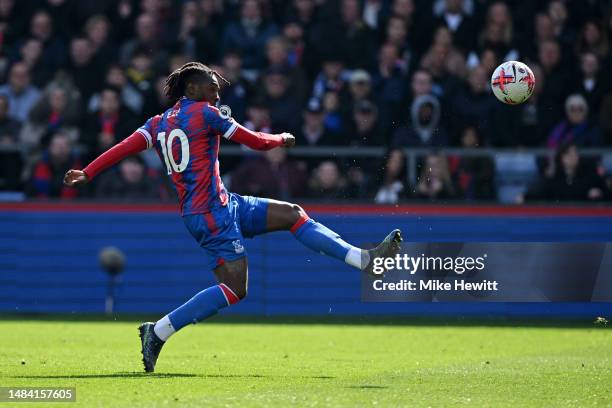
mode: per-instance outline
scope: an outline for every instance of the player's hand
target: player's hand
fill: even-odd
[[[82,185],[86,184],[89,181],[87,175],[83,171],[71,169],[67,171],[64,177],[63,181],[65,185],[70,187]]]
[[[291,147],[295,146],[295,138],[292,134],[288,133],[282,133],[281,135],[283,138],[284,142],[283,146],[286,147]]]

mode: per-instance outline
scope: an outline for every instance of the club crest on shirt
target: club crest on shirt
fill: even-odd
[[[233,240],[232,243],[234,247],[235,252],[238,254],[239,254],[244,252],[244,246],[241,244],[240,240]]]
[[[225,105],[221,105],[219,108],[219,113],[222,119],[229,119],[231,116],[231,109],[229,106]]]

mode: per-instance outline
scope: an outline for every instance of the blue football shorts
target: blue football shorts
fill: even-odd
[[[267,222],[267,213],[269,200],[250,196],[242,196],[229,192],[228,204],[213,211],[205,214],[186,215],[182,217],[187,228],[205,252],[205,266],[212,270],[225,262],[236,260],[246,256],[247,252],[245,247],[244,238],[250,238],[266,232]]]

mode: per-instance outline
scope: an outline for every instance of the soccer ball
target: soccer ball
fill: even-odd
[[[521,62],[515,61],[507,61],[498,66],[494,71],[491,78],[491,85],[493,92],[497,99],[504,103],[513,105],[523,103],[532,95],[535,85],[535,78],[533,73],[527,65]]]

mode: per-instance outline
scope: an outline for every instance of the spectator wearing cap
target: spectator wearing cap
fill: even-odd
[[[8,84],[0,86],[0,94],[5,95],[9,103],[9,116],[22,124],[27,118],[31,109],[38,100],[40,96],[40,91],[34,86],[30,84],[30,78],[27,66],[23,63],[15,63],[10,70]]]
[[[265,45],[269,38],[277,34],[278,29],[274,24],[266,20],[262,14],[261,5],[257,0],[245,0],[241,5],[239,21],[231,23],[226,27],[223,37],[223,50],[240,50],[243,60],[243,65],[244,69],[257,70],[264,68],[265,64]]]
[[[378,110],[372,101],[365,100],[361,100],[354,105],[350,131],[348,134],[348,145],[359,147],[382,147],[387,143],[386,134],[382,132],[378,116]],[[348,182],[347,191],[348,195],[353,198],[364,198],[370,195],[370,191],[377,180],[378,174],[384,163],[381,159],[371,158],[346,158],[342,162]]]
[[[296,136],[296,145],[303,146],[341,146],[347,144],[341,134],[331,131],[325,124],[325,112],[321,101],[315,98],[311,98],[308,103],[302,115],[302,126]]]
[[[113,200],[151,200],[160,198],[160,191],[154,177],[148,174],[144,160],[139,156],[131,156],[120,162],[115,170],[102,175],[97,183],[95,193],[95,197]]]
[[[63,179],[65,174],[69,169],[82,167],[81,161],[73,150],[72,144],[70,138],[67,134],[59,132],[53,135],[49,144],[43,155],[34,165],[31,174],[31,178],[27,190],[29,196],[40,198],[54,198],[71,199],[76,198],[79,194],[80,190],[67,187],[63,184]]]
[[[373,100],[372,89],[372,82],[371,75],[365,70],[358,69],[353,71],[350,75],[349,80],[348,87],[346,87],[347,92],[341,93],[342,101],[342,113],[346,121],[350,121],[353,113],[353,109],[356,104],[357,103],[364,100]]]
[[[349,144],[356,146],[382,146],[386,144],[385,136],[380,130],[380,126],[378,118],[378,110],[374,103],[368,100],[362,100],[355,103],[353,111],[351,131],[349,133]]]
[[[602,135],[599,126],[589,121],[588,116],[589,108],[585,98],[579,94],[573,94],[566,99],[565,106],[566,119],[562,120],[557,126],[555,126],[549,136],[547,143],[548,147],[555,149],[564,144],[572,143],[578,146],[598,147],[602,145]]]
[[[372,98],[372,80],[371,76],[366,70],[359,69],[352,72],[350,76],[349,85],[348,89],[350,96],[350,101],[353,106],[356,103],[364,100],[368,100]]]
[[[281,68],[272,68],[266,71],[263,80],[263,89],[265,102],[270,111],[273,131],[281,131],[294,132],[299,129],[300,115],[300,105],[289,91],[289,87],[287,71]]]

